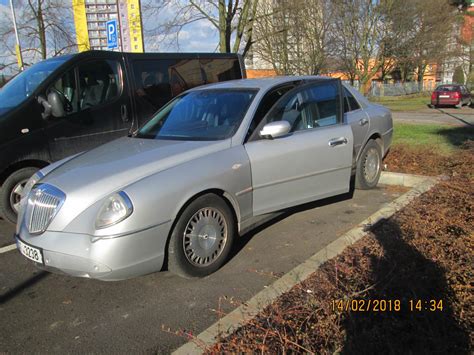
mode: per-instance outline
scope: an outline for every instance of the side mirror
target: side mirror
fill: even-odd
[[[43,95],[39,95],[37,99],[38,103],[43,106],[44,111],[41,114],[43,119],[47,119],[51,114],[52,108],[47,99]]]
[[[259,133],[260,137],[265,138],[271,139],[283,136],[289,133],[291,129],[291,127],[288,121],[277,121],[266,124]]]
[[[52,116],[57,117],[63,117],[66,115],[64,105],[64,103],[60,95],[60,94],[55,91],[51,91],[48,95],[48,102],[51,107],[51,112]]]

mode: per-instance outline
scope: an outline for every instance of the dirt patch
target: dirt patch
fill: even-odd
[[[442,154],[434,146],[418,147],[398,145],[392,147],[384,162],[387,171],[433,176],[444,175],[454,176],[458,174],[462,174],[470,176],[474,173],[474,141],[468,141],[453,153],[448,155]]]
[[[305,352],[328,353],[338,352],[443,353],[470,353],[473,347],[474,311],[473,281],[474,277],[474,199],[473,168],[474,146],[468,145],[449,158],[430,151],[418,156],[406,149],[394,148],[387,160],[390,170],[394,171],[433,175],[444,174],[450,176],[449,180],[443,181],[391,218],[374,226],[369,234],[336,258],[327,262],[308,279],[280,297],[249,323],[211,348],[207,352]]]

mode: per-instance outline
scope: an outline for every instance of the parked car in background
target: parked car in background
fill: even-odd
[[[22,254],[46,270],[64,272],[71,275],[106,280],[124,279],[161,270],[167,256],[169,270],[185,277],[200,277],[216,271],[225,261],[237,236],[252,228],[264,215],[304,203],[348,192],[352,175],[358,188],[366,189],[375,188],[380,176],[383,156],[388,152],[392,139],[392,119],[390,111],[382,106],[371,104],[354,89],[342,85],[339,79],[309,76],[230,81],[196,88],[182,94],[170,102],[132,136],[118,139],[87,152],[52,164],[36,173],[26,184],[16,231],[16,243]]]
[[[471,96],[470,92],[465,85],[449,84],[451,85],[441,85],[437,87],[431,96],[431,103],[432,107],[445,106],[455,106],[456,108],[460,108],[464,105],[471,106]]]
[[[39,169],[52,162],[94,147],[134,131],[170,99],[186,90],[200,85],[245,77],[245,71],[240,56],[233,54],[199,53],[123,53],[108,51],[88,51],[77,54],[57,57],[37,63],[18,75],[0,90],[0,216],[15,223],[22,190],[28,179]]]

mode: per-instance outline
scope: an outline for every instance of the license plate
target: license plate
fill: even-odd
[[[33,247],[23,242],[19,239],[17,239],[17,246],[21,253],[23,255],[27,258],[36,262],[43,264],[43,257],[41,249]]]
[[[448,98],[451,96],[447,95],[439,95],[440,98]]]

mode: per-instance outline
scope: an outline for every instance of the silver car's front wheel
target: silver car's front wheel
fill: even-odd
[[[223,265],[231,249],[236,231],[234,216],[228,204],[220,196],[213,194],[207,194],[194,199],[182,212],[175,224],[170,238],[168,250],[168,266],[169,270],[181,276],[188,277],[203,277],[215,271]]]
[[[183,247],[185,255],[189,263],[198,267],[204,267],[212,264],[221,254],[224,249],[227,242],[228,230],[227,223],[222,213],[214,208],[208,207],[199,210],[191,217],[186,226],[183,238]]]

